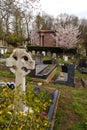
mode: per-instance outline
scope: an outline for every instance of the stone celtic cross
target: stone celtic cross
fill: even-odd
[[[25,77],[31,70],[35,68],[35,61],[34,61],[29,53],[27,53],[25,49],[17,49],[13,50],[13,52],[10,56],[10,57],[6,59],[6,66],[9,67],[10,67],[10,69],[15,75],[15,82],[16,86],[20,85],[22,90],[25,91],[26,90],[25,85]]]

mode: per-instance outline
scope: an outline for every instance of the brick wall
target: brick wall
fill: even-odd
[[[57,46],[56,45],[55,41],[51,35],[56,33],[54,32],[56,31],[46,30],[41,30],[38,32],[39,34],[40,46],[51,46],[49,47],[53,46]]]

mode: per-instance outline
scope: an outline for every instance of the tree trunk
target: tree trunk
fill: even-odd
[[[87,47],[86,49],[86,57],[87,55]]]

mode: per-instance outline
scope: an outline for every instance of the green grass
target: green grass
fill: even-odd
[[[7,71],[1,71],[0,69],[0,77],[4,77],[13,78],[16,77],[11,73]]]
[[[62,58],[58,58],[58,63],[62,63],[61,64],[67,63],[67,64],[72,62],[70,60],[66,61],[65,62]]]
[[[72,91],[73,93],[73,99],[72,106],[76,114],[77,114],[83,118],[83,120],[87,120],[87,107],[86,109],[87,105],[87,91],[84,89],[79,90],[77,91],[76,89]]]
[[[79,89],[63,86],[61,86],[60,91],[60,96],[59,101],[58,108],[56,116],[56,122],[55,120],[54,130],[87,130],[87,89]]]
[[[51,60],[53,58],[49,56],[45,56],[44,58],[43,56],[43,60]]]
[[[81,79],[82,78],[86,79],[87,81],[87,74],[84,74],[77,70],[75,70],[75,76]]]

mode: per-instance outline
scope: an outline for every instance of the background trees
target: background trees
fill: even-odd
[[[4,42],[4,40],[7,41],[8,44],[12,44],[12,45],[16,46],[17,43],[24,41],[27,39],[29,39],[29,32],[30,32],[29,30],[30,26],[29,24],[31,21],[32,17],[30,12],[32,11],[33,13],[33,9],[37,8],[37,5],[39,1],[37,0],[25,0],[21,1],[17,0],[0,0],[0,37]],[[15,39],[14,37],[15,35]]]
[[[16,0],[0,0],[0,38],[3,42],[3,46],[5,42],[3,41],[7,41],[8,44],[12,44],[14,46],[19,45],[22,43],[26,44],[25,43],[26,39],[27,41],[27,43],[34,42],[30,44],[40,45],[39,44],[38,30],[42,30],[40,29],[47,30],[57,30],[56,35],[57,36],[62,35],[62,40],[63,38],[65,39],[59,42],[58,41],[57,47],[63,41],[62,45],[63,44],[65,45],[64,42],[67,41],[66,45],[69,45],[67,44],[71,45],[71,42],[73,42],[75,46],[75,44],[76,40],[78,41],[78,37],[77,39],[75,39],[76,36],[77,37],[80,30],[81,34],[81,38],[79,44],[85,48],[87,51],[87,20],[85,19],[79,19],[77,16],[65,14],[62,14],[58,15],[55,19],[54,17],[49,15],[44,12],[42,14],[40,13],[36,13],[34,12],[39,12],[39,0],[20,0],[22,1]],[[72,31],[75,36],[72,40],[72,36],[70,32],[70,30]],[[68,28],[69,26],[75,27],[75,28],[69,30]],[[65,32],[69,34],[70,35],[65,35]],[[56,44],[58,40],[56,36]],[[62,34],[60,30],[64,31],[63,32]],[[62,46],[62,47],[66,47],[66,46]],[[77,29],[78,31],[76,31]],[[59,33],[60,31],[60,35]],[[77,32],[77,36],[76,34]],[[68,46],[69,48],[70,46]],[[33,36],[35,37],[32,37]]]
[[[81,50],[83,47],[86,51],[86,56],[87,54],[87,19],[81,19],[80,21],[80,25],[81,35],[80,46]]]
[[[40,14],[37,15],[35,20],[37,28],[40,30],[40,29],[43,30],[50,30],[54,29],[54,19],[55,21],[54,17],[49,15],[44,12],[44,14],[43,12],[41,16]]]

